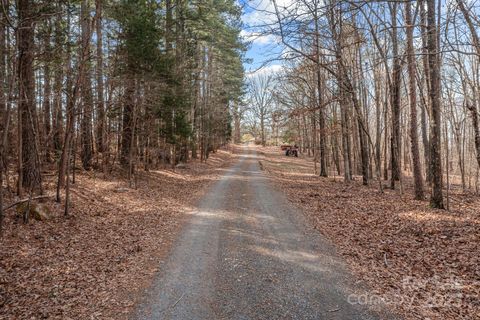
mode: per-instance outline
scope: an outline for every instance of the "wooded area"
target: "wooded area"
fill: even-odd
[[[0,319],[233,319],[313,319],[321,316],[346,319],[393,319],[392,312],[404,319],[472,319],[478,316],[480,240],[480,0],[0,0]]]
[[[242,59],[245,48],[239,37],[241,8],[232,0],[225,1],[211,0],[194,3],[182,0],[124,0],[118,1],[66,0],[52,1],[22,0],[16,1],[2,0],[0,20],[0,186],[0,228],[3,215],[3,197],[5,191],[22,199],[44,194],[44,176],[56,176],[56,202],[65,201],[65,214],[68,214],[69,184],[75,182],[75,169],[98,170],[107,175],[119,164],[132,182],[137,171],[176,165],[191,158],[207,159],[210,153],[226,143],[231,133],[230,106],[238,102],[243,90],[243,70]],[[28,221],[28,211],[23,218]]]
[[[448,193],[453,183],[464,190],[479,190],[480,140],[478,118],[480,99],[479,65],[480,61],[480,2],[459,0],[452,1],[430,0],[408,1],[305,1],[277,1],[261,8],[268,21],[251,26],[249,36],[254,37],[272,37],[283,49],[277,55],[272,48],[271,61],[283,60],[283,69],[273,74],[254,74],[250,78],[252,108],[247,112],[245,129],[258,137],[260,143],[278,144],[281,140],[298,144],[303,152],[314,157],[319,167],[316,171],[321,176],[343,176],[346,183],[356,175],[362,176],[363,184],[376,183],[382,188],[382,180],[389,180],[389,186],[403,191],[405,176],[413,176],[415,197],[422,200],[431,189],[430,205],[435,208],[449,208]],[[269,101],[267,106],[256,97],[268,95]]]

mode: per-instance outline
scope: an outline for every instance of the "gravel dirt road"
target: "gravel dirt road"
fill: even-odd
[[[331,245],[306,223],[302,213],[290,204],[283,194],[278,191],[264,175],[259,164],[259,157],[245,146],[239,160],[209,191],[199,204],[197,211],[179,236],[167,260],[161,263],[159,274],[132,316],[132,319],[303,319],[384,319],[359,305],[349,303],[348,298],[352,291],[353,280],[346,271],[343,260],[337,256]]]

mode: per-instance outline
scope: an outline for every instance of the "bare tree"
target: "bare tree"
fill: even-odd
[[[438,33],[436,17],[436,6],[437,2],[434,0],[427,0],[427,6],[428,40],[427,44],[428,52],[429,74],[430,85],[429,88],[429,94],[431,110],[430,129],[430,154],[431,156],[430,163],[432,175],[432,193],[430,203],[432,207],[442,209],[444,208],[443,197],[443,180],[442,171],[441,148],[441,122],[440,79],[440,57],[438,41]]]
[[[266,131],[267,122],[269,121],[273,107],[273,75],[258,74],[252,76],[249,80],[248,86],[249,90],[249,105],[251,112],[259,119],[261,143],[264,147],[266,144]]]
[[[423,184],[422,169],[421,169],[419,148],[418,143],[417,120],[417,108],[416,73],[415,54],[414,50],[413,37],[414,22],[412,21],[411,4],[408,0],[405,4],[405,21],[407,28],[407,54],[408,64],[409,86],[410,112],[410,133],[414,180],[415,188],[415,199],[420,200],[424,199]]]

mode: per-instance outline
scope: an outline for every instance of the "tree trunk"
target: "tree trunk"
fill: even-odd
[[[420,156],[418,143],[417,120],[417,108],[416,99],[417,95],[416,90],[416,76],[415,55],[413,43],[413,28],[414,30],[411,11],[411,4],[408,0],[405,5],[405,13],[406,17],[405,22],[407,26],[407,55],[408,63],[409,85],[410,113],[410,129],[411,147],[414,179],[415,199],[420,200],[424,199],[423,182],[422,171],[420,161]]]
[[[4,89],[8,87],[7,72],[7,65],[6,63],[8,55],[7,49],[6,38],[6,30],[7,32],[6,24],[6,20],[4,14],[0,12],[0,133],[2,133],[4,129],[4,123],[6,118],[7,102],[7,91]]]
[[[316,79],[317,93],[319,113],[319,137],[320,149],[319,156],[320,164],[320,176],[324,177],[328,177],[326,156],[327,150],[326,146],[325,113],[322,94],[323,94],[322,85],[321,70],[320,51],[319,34],[318,13],[316,8],[315,11],[314,21],[315,25],[315,43],[316,65]]]
[[[423,98],[424,104],[421,115],[422,119],[422,139],[424,147],[424,155],[426,167],[426,181],[431,184],[432,180],[432,175],[430,161],[430,148],[429,134],[427,129],[426,112],[431,117],[431,108],[430,99],[428,93],[430,90],[430,77],[429,73],[428,50],[428,43],[427,20],[427,14],[425,8],[425,0],[421,0],[419,5],[420,9],[422,42],[422,58],[423,72],[425,80],[420,86],[422,89],[424,84],[427,88],[427,96],[424,100]]]
[[[41,190],[41,184],[40,165],[38,157],[37,140],[37,121],[35,96],[34,61],[34,27],[32,11],[33,9],[33,3],[29,0],[18,0],[17,8],[19,17],[18,40],[18,78],[19,88],[18,105],[21,123],[21,166],[19,174],[21,178],[23,187],[27,188],[31,191],[37,188]]]
[[[135,103],[135,80],[130,78],[126,80],[126,85],[124,99],[123,115],[122,124],[122,134],[121,149],[120,162],[123,166],[128,167],[129,163],[130,155],[131,143],[132,145],[134,119],[133,114]]]
[[[57,157],[62,151],[62,138],[64,134],[64,128],[62,104],[62,90],[64,73],[63,72],[64,68],[62,63],[56,61],[55,66],[54,78],[53,115],[52,119],[53,121],[53,132],[52,136],[53,140],[53,148],[55,151]],[[62,18],[60,14],[56,17],[55,26],[55,52],[56,56],[54,60],[58,61],[66,58],[64,54],[63,46],[64,36],[63,37]],[[62,9],[60,5],[57,5],[58,12]]]
[[[90,44],[91,31],[90,28],[90,9],[88,0],[82,0],[81,13],[82,19],[81,23],[82,39],[82,44],[81,48],[82,60],[85,64],[83,77],[81,79],[82,105],[81,137],[81,156],[83,168],[87,170],[91,169],[93,154],[92,119],[93,101],[91,79],[91,67],[89,59],[91,55]]]
[[[266,144],[265,133],[265,115],[263,114],[261,114],[260,119],[261,138],[261,143],[264,148]]]
[[[335,12],[335,7],[333,2],[330,17],[330,25],[333,35],[336,60],[338,64],[336,77],[339,85],[338,86],[339,94],[338,92],[339,99],[341,118],[342,145],[343,151],[344,182],[347,183],[352,180],[352,174],[351,153],[349,133],[349,114],[347,105],[347,93],[345,89],[343,74],[343,70],[341,70],[342,50],[343,45],[341,37],[342,31],[342,23],[341,25],[342,16],[341,12]],[[340,15],[338,21],[338,27],[336,21],[336,14]],[[339,28],[340,31],[336,30]]]
[[[102,0],[96,0],[96,45],[97,43],[96,52],[96,70],[97,92],[97,116],[96,139],[96,145],[98,152],[105,152],[105,117],[104,94],[103,66],[103,52],[102,13]]]
[[[382,132],[381,123],[381,98],[380,81],[377,69],[374,69],[374,81],[375,95],[376,117],[376,125],[375,152],[375,157],[378,171],[377,174],[381,175],[381,130]],[[377,179],[381,179],[380,175]]]
[[[400,175],[401,165],[400,161],[401,149],[400,122],[400,99],[401,71],[401,66],[398,46],[397,23],[397,3],[393,3],[391,12],[392,20],[392,37],[393,57],[392,84],[390,90],[390,97],[392,112],[392,121],[391,144],[391,188],[395,189],[395,181],[400,181]]]
[[[476,154],[476,158],[479,168],[480,166],[480,130],[478,116],[478,112],[476,106],[472,104],[467,104],[467,107],[471,114],[473,128],[474,136],[475,148]]]
[[[51,162],[51,146],[52,148],[51,139],[51,77],[51,53],[50,53],[52,49],[50,44],[51,34],[51,30],[50,23],[46,22],[48,23],[47,29],[44,36],[45,55],[44,68],[44,87],[43,102],[44,128],[43,145],[45,149],[45,157],[46,161]]]
[[[435,208],[444,209],[443,196],[443,182],[441,156],[441,112],[440,89],[440,73],[437,30],[436,21],[436,0],[427,0],[428,45],[428,56],[430,83],[429,93],[431,109],[430,130],[430,150],[431,159],[430,163],[432,176],[432,192],[430,201],[430,205]]]
[[[369,160],[368,143],[367,138],[361,123],[363,121],[361,117],[361,115],[357,114],[358,129],[359,133],[360,148],[362,176],[362,181],[363,185],[368,185],[369,177]]]
[[[241,141],[241,132],[240,128],[241,124],[241,120],[240,109],[238,103],[235,103],[234,106],[233,114],[234,124],[234,135],[233,139],[234,143],[240,143]]]

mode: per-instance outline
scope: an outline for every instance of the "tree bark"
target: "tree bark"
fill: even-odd
[[[0,132],[4,131],[4,124],[6,116],[7,104],[7,93],[5,89],[7,86],[7,67],[6,63],[7,59],[6,33],[7,29],[6,24],[6,19],[3,12],[0,12]]]
[[[123,111],[122,128],[121,154],[120,158],[120,162],[123,166],[128,167],[130,159],[130,151],[132,142],[133,134],[133,130],[134,118],[133,113],[135,105],[135,80],[130,78],[126,80],[126,86],[125,90]],[[131,77],[131,75],[128,76]]]
[[[427,31],[428,37],[428,57],[430,82],[429,93],[431,109],[430,130],[430,151],[431,159],[430,164],[432,176],[432,192],[430,201],[430,205],[435,208],[444,209],[443,196],[443,182],[441,156],[441,113],[440,90],[440,76],[438,42],[436,20],[436,0],[427,0],[427,19],[428,27]]]
[[[55,151],[57,157],[62,153],[62,138],[64,134],[64,126],[62,104],[62,90],[64,74],[63,70],[64,70],[62,63],[56,61],[55,65],[54,78],[53,115],[52,119],[53,125],[53,132],[52,136],[53,140],[53,148]],[[56,17],[55,26],[55,60],[58,61],[66,58],[64,54],[63,43],[64,40],[62,24],[62,17],[60,14]],[[62,9],[60,4],[57,4],[57,10],[59,11]]]
[[[316,79],[317,93],[319,113],[319,139],[320,149],[319,147],[320,176],[324,177],[328,177],[326,156],[327,150],[326,146],[325,113],[325,108],[322,95],[323,94],[322,83],[321,65],[320,56],[320,45],[319,41],[320,33],[318,19],[318,9],[319,8],[315,7],[314,15],[315,31],[315,43],[316,65]]]
[[[413,43],[413,24],[411,10],[411,4],[408,0],[405,4],[405,22],[407,26],[407,56],[408,64],[409,86],[410,112],[410,131],[411,147],[414,179],[415,199],[420,200],[424,199],[423,182],[422,171],[420,161],[420,156],[418,143],[417,120],[417,108],[416,77],[415,54]]]
[[[393,3],[391,8],[392,24],[392,42],[393,58],[392,81],[390,92],[390,100],[392,111],[392,120],[391,143],[391,188],[395,190],[395,181],[400,181],[400,175],[401,165],[400,161],[401,149],[400,122],[400,101],[401,69],[401,65],[398,46],[397,17],[397,3]]]
[[[33,4],[31,0],[18,0],[17,8],[19,20],[18,37],[18,77],[19,89],[18,104],[21,126],[21,165],[19,174],[23,187],[28,188],[31,192],[35,189],[41,190],[41,182],[40,165],[38,157],[37,140],[37,120],[35,96],[34,61],[34,27]]]
[[[471,114],[472,122],[473,126],[474,138],[476,154],[476,158],[479,168],[480,166],[480,130],[478,116],[478,112],[476,106],[472,104],[467,103],[467,107]]]
[[[90,26],[90,9],[88,0],[83,0],[81,7],[81,15],[82,19],[81,23],[82,39],[82,44],[81,48],[82,60],[85,65],[84,68],[84,73],[81,79],[82,105],[81,136],[81,157],[83,168],[87,170],[91,169],[93,154],[92,119],[93,101],[91,79],[91,65],[89,59],[91,55],[90,44],[91,33]]]
[[[235,103],[233,107],[234,131],[233,139],[234,143],[240,143],[241,141],[241,132],[240,128],[241,124],[241,119],[240,108],[238,103]]]
[[[431,116],[431,108],[430,99],[428,95],[430,88],[430,77],[429,73],[428,52],[428,42],[427,19],[427,14],[425,8],[425,0],[420,0],[419,6],[420,8],[422,43],[422,64],[423,68],[424,80],[420,87],[421,89],[424,84],[427,88],[427,97],[423,99],[424,103],[421,116],[422,118],[422,138],[424,149],[424,155],[426,167],[426,182],[431,183],[432,179],[432,175],[430,161],[430,148],[429,133],[427,129],[427,125],[426,114],[427,112],[429,117]]]
[[[96,144],[98,152],[105,152],[105,108],[104,101],[103,58],[103,35],[102,30],[103,26],[102,24],[103,20],[102,13],[102,0],[96,0],[96,45],[97,43],[96,52],[96,64],[97,98],[97,117]]]
[[[43,104],[44,126],[44,132],[43,143],[45,150],[45,158],[47,161],[51,161],[51,149],[52,145],[50,141],[51,141],[51,98],[50,100],[51,92],[51,70],[50,66],[51,62],[51,47],[50,43],[51,33],[50,23],[48,21],[48,28],[45,33],[44,42],[45,50],[44,73],[44,85]]]

